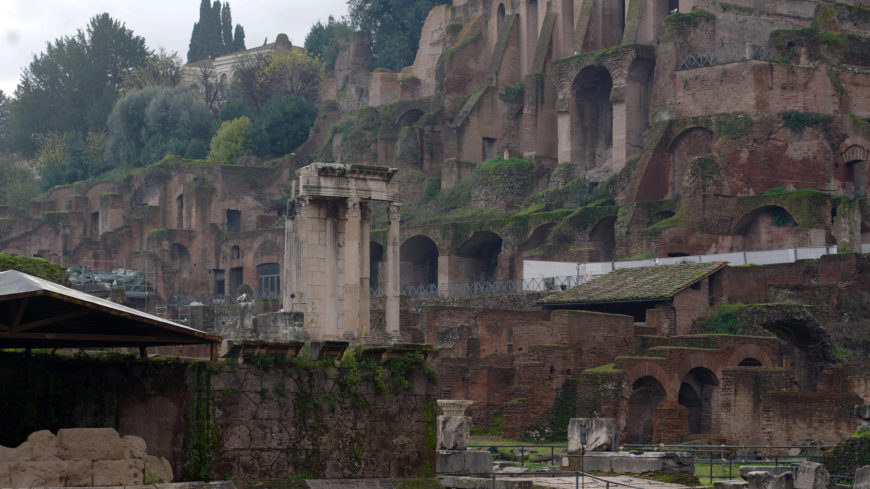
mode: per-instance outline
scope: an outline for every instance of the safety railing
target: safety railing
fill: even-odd
[[[605,489],[616,487],[631,489],[648,489],[634,485],[609,479],[580,471],[570,472],[542,471],[536,471],[534,472],[512,473],[500,473],[496,472],[480,473],[438,473],[438,477],[461,477],[484,478],[491,480],[491,485],[492,489],[496,489],[498,480],[525,480],[536,477],[559,478],[569,478],[574,480],[574,489],[583,489],[587,479],[592,482],[598,487],[603,485]]]
[[[465,297],[495,295],[514,295],[530,293],[538,293],[555,292],[568,289],[586,281],[590,277],[582,275],[572,276],[537,278],[514,280],[484,281],[461,283],[431,284],[407,286],[401,289],[400,294],[413,299],[444,297]],[[371,296],[374,301],[380,296],[385,295],[384,286],[370,289]]]

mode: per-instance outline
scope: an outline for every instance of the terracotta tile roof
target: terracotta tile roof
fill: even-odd
[[[547,306],[625,302],[666,300],[686,288],[725,267],[727,262],[715,262],[713,263],[697,263],[622,269],[617,270],[579,285],[571,289],[550,295],[539,301],[539,305]]]

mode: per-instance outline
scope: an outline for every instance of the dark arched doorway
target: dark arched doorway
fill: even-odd
[[[713,432],[713,407],[719,382],[714,373],[708,369],[701,367],[696,367],[689,371],[681,384],[678,399],[679,403],[688,409],[689,423],[689,432],[695,434],[703,433],[708,434]]]
[[[653,442],[654,423],[653,414],[658,404],[665,399],[666,393],[662,385],[655,377],[646,376],[638,379],[632,384],[632,392],[628,401],[628,414],[625,427],[626,443],[632,443],[636,444]]]
[[[401,245],[400,252],[401,269],[400,270],[401,278],[400,282],[402,287],[438,284],[438,249],[434,241],[424,235],[418,235],[410,238]]]

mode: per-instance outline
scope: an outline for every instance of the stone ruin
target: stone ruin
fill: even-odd
[[[672,473],[694,473],[693,455],[686,453],[664,452],[648,452],[639,454],[620,451],[617,420],[612,418],[571,418],[568,428],[568,455],[563,459],[562,470],[583,471],[598,471],[608,473],[642,473],[649,472]],[[585,427],[586,433],[585,445],[582,441],[582,431]]]
[[[468,450],[468,442],[470,438],[470,429],[472,421],[470,417],[465,416],[465,410],[474,402],[467,400],[438,400],[438,405],[443,413],[436,418],[436,473],[467,473],[471,474],[488,473],[492,471],[493,463],[493,455],[487,451],[480,451]]]
[[[376,341],[391,343],[399,340],[399,207],[397,201],[398,187],[392,180],[398,170],[371,166],[325,163],[315,163],[297,171],[299,178],[293,189],[294,197],[288,204],[285,232],[285,286],[283,292],[284,311],[304,315],[305,330],[314,341],[346,339],[371,342],[373,338],[370,318],[371,252],[371,206],[374,201],[388,203],[389,228],[386,249],[386,331]]]
[[[165,458],[148,455],[146,442],[140,437],[131,435],[120,437],[117,431],[111,428],[74,428],[58,430],[56,435],[47,430],[38,431],[29,435],[26,441],[16,448],[0,447],[0,487],[73,487],[124,486],[172,482],[173,478],[172,468]]]

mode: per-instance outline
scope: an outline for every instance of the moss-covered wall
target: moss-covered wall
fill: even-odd
[[[32,431],[73,427],[114,427],[123,435],[143,436],[151,452],[170,459],[177,479],[198,480],[230,477],[254,479],[374,477],[416,477],[433,474],[434,462],[437,379],[422,357],[411,352],[382,364],[351,352],[337,365],[330,360],[313,362],[304,354],[297,358],[257,357],[247,364],[144,360],[129,356],[94,358],[79,356],[39,355],[28,358],[16,353],[0,354],[0,410],[5,416],[0,428],[0,446],[18,446]]]
[[[65,269],[61,266],[52,263],[40,258],[32,258],[19,256],[6,253],[0,253],[0,271],[15,270],[63,285],[69,285],[69,277]]]

